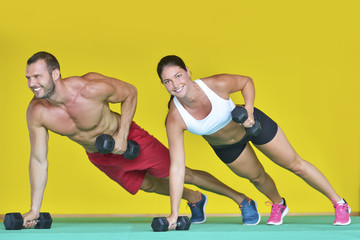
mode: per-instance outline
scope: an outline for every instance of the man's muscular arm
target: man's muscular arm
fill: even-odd
[[[134,86],[120,80],[113,78],[108,77],[97,73],[89,73],[83,76],[83,77],[90,80],[94,80],[95,85],[91,84],[89,88],[93,88],[93,90],[98,92],[94,94],[100,94],[105,97],[104,100],[110,103],[121,103],[121,117],[120,124],[117,136],[114,136],[116,140],[116,144],[113,153],[117,154],[121,154],[126,151],[127,143],[127,139],[129,132],[130,126],[135,113],[137,101],[137,91]],[[107,84],[96,84],[100,81]]]
[[[44,193],[45,188],[47,181],[47,176],[48,162],[47,158],[48,146],[48,140],[49,136],[46,128],[42,126],[39,120],[41,117],[41,113],[36,107],[36,103],[31,102],[28,108],[27,113],[27,120],[30,139],[31,149],[30,159],[29,166],[29,172],[31,191],[31,207],[29,212],[23,215],[24,220],[23,227],[32,227],[36,225],[35,220],[39,217],[40,209]]]

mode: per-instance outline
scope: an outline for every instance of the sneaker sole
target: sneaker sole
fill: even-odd
[[[191,224],[200,224],[205,222],[206,220],[206,215],[205,210],[207,203],[208,199],[207,195],[203,194],[205,197],[206,198],[205,201],[203,208],[204,216],[204,220],[201,221],[191,222]]]
[[[288,206],[286,206],[286,208],[284,212],[283,212],[281,217],[281,221],[276,223],[277,222],[267,222],[268,225],[282,225],[283,223],[283,218],[288,214],[289,210]]]
[[[334,226],[345,226],[350,224],[351,223],[351,219],[349,219],[349,221],[345,223],[333,223]]]
[[[261,217],[261,216],[258,211],[257,206],[257,202],[254,200],[253,200],[255,203],[256,210],[258,214],[259,219],[258,220],[256,223],[248,224],[250,223],[243,223],[243,225],[251,226],[258,225],[259,221],[260,223]]]

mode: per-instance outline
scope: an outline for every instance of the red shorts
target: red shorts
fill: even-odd
[[[170,157],[168,149],[159,141],[155,137],[151,136],[148,132],[138,126],[136,123],[132,122],[129,132],[128,139],[136,141],[140,146],[140,153],[138,157],[134,159],[125,159],[122,155],[118,155],[110,153],[106,154],[98,153],[87,153],[89,160],[109,177],[120,185],[131,194],[136,194],[140,188],[147,172],[154,177],[165,178],[169,176],[170,162]]]

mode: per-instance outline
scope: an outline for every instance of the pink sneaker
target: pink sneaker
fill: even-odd
[[[283,218],[288,214],[289,210],[287,206],[284,197],[283,200],[284,204],[272,204],[271,202],[267,202],[267,205],[271,204],[272,206],[272,208],[270,216],[267,222],[268,225],[281,225],[283,222]]]
[[[350,214],[351,210],[349,206],[344,199],[345,203],[337,203],[336,201],[332,200],[331,200],[335,209],[335,219],[333,225],[349,225],[351,222]]]

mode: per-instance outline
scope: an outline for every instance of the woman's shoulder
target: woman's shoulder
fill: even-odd
[[[229,74],[221,73],[223,74],[218,74],[202,78],[199,80],[202,80],[206,85],[216,87],[220,87],[225,85],[229,82],[227,81],[230,80],[236,76],[237,75]]]
[[[233,77],[232,76],[231,74],[218,74],[216,75],[211,76],[203,78],[199,79],[202,80],[206,85],[208,87],[213,91],[219,95],[223,95],[224,93],[226,94],[228,88],[229,82],[228,80]]]
[[[214,91],[217,92],[222,92],[233,93],[234,89],[239,90],[239,86],[246,84],[247,81],[251,80],[251,78],[247,76],[232,74],[219,74],[208,77],[200,79],[210,88]]]
[[[169,111],[166,118],[166,122],[165,123],[167,127],[169,126],[173,127],[177,126],[184,129],[186,128],[185,122],[184,122],[182,117],[174,102],[174,100],[173,98],[169,105]]]

